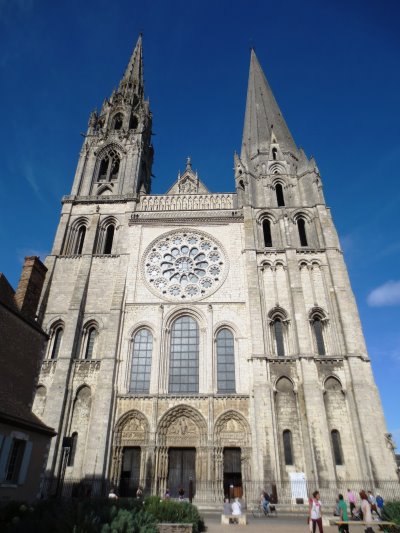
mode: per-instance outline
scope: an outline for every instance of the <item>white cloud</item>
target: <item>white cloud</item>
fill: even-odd
[[[400,281],[393,281],[391,280],[376,288],[369,293],[367,300],[369,305],[373,307],[393,306],[400,305]]]

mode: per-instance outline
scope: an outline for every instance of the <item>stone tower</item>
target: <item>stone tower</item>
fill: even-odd
[[[114,483],[122,494],[132,494],[138,485],[161,495],[168,485],[174,495],[181,485],[188,491],[191,483],[197,503],[220,501],[224,494],[242,495],[255,502],[261,488],[271,488],[282,502],[305,496],[307,481],[318,486],[358,479],[372,483],[397,479],[394,458],[357,311],[336,231],[322,192],[321,178],[315,162],[296,146],[255,55],[252,50],[241,154],[234,157],[236,193],[210,193],[188,159],[185,170],[164,195],[151,195],[151,117],[143,86],[142,42],[140,37],[118,90],[103,105],[100,114],[92,113],[81,153],[71,195],[64,197],[61,218],[51,255],[46,260],[48,274],[40,305],[40,318],[50,338],[34,406],[36,413],[59,433],[49,454],[48,475],[64,480],[64,487],[92,485],[92,491],[99,491],[96,479]],[[287,481],[298,479],[302,484],[294,491],[287,491]]]

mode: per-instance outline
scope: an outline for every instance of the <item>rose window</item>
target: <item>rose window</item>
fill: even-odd
[[[166,298],[174,300],[197,299],[204,297],[216,290],[226,276],[227,268],[225,254],[221,245],[208,235],[195,232],[175,232],[159,238],[150,245],[146,252],[143,266],[146,281],[152,290]]]

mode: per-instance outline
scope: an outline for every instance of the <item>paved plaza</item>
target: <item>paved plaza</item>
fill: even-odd
[[[212,513],[202,513],[207,529],[207,533],[229,533],[230,530],[243,530],[243,533],[264,533],[271,532],[294,533],[309,533],[306,517],[302,516],[281,516],[270,518],[260,518],[254,519],[250,512],[248,516],[248,526],[230,525],[221,525],[220,520],[220,514]],[[338,528],[334,526],[324,526],[324,533],[330,533],[337,532]],[[351,526],[351,530],[355,533],[360,533],[364,531],[364,527],[360,524],[359,526]]]

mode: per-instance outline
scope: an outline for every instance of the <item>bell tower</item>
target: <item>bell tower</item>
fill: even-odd
[[[142,46],[142,35],[140,35],[122,79],[117,89],[113,91],[110,98],[104,100],[100,112],[94,111],[90,115],[88,127],[80,155],[71,194],[78,197],[87,196],[127,195],[148,194],[151,188],[151,170],[153,158],[153,149],[151,141],[152,116],[149,107],[149,102],[144,97]]]

